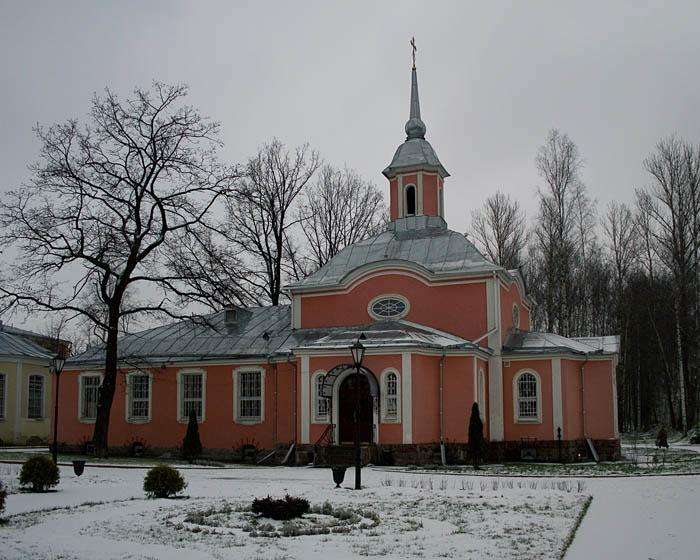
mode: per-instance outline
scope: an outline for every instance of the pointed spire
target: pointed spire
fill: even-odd
[[[405,126],[406,135],[408,140],[418,138],[425,139],[426,126],[421,119],[417,79],[417,73],[415,65],[412,70],[411,100],[410,105],[410,116]]]

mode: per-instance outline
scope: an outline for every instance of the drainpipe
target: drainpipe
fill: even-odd
[[[444,424],[444,368],[445,350],[443,347],[439,365],[439,393],[440,437],[440,448],[442,465],[446,465],[446,456],[444,438],[445,431]]]
[[[274,412],[273,435],[273,448],[277,443],[277,437],[278,415],[278,366],[277,362],[273,362],[274,374]]]
[[[290,353],[287,360],[292,367],[294,371],[293,394],[293,414],[294,422],[293,443],[295,443],[296,445],[298,425],[297,423],[298,415],[298,410],[297,395],[298,391],[297,386],[298,369],[295,361],[292,361],[293,353]]]

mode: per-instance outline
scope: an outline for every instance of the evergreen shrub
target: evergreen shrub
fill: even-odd
[[[21,485],[26,486],[31,485],[31,492],[46,492],[48,489],[57,485],[60,477],[58,468],[51,458],[45,455],[36,455],[26,460],[22,466],[19,477],[19,481]]]
[[[264,517],[279,520],[286,520],[301,517],[311,509],[308,500],[302,498],[286,495],[284,499],[273,499],[268,495],[266,498],[253,500],[252,511]]]
[[[184,459],[191,463],[195,461],[202,454],[202,446],[198,429],[197,415],[194,409],[191,409],[186,434],[183,441],[182,450],[182,455]]]
[[[144,480],[143,488],[148,497],[161,498],[167,498],[176,494],[183,490],[187,485],[179,471],[176,469],[167,465],[157,465],[149,470]]]

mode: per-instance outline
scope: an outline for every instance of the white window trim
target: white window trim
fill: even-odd
[[[482,422],[485,421],[486,395],[486,381],[484,369],[480,366],[478,370],[477,385],[477,402]]]
[[[372,319],[380,321],[394,320],[398,320],[407,316],[410,310],[410,302],[406,297],[400,294],[390,293],[392,294],[381,294],[371,299],[367,306],[367,310],[368,314]],[[402,313],[391,317],[385,317],[377,315],[372,311],[372,307],[378,300],[392,298],[400,300],[405,304],[405,308]]]
[[[514,422],[518,424],[542,424],[542,382],[539,373],[532,369],[527,368],[518,371],[513,378],[513,414]],[[537,416],[536,418],[530,417],[520,417],[518,382],[521,376],[527,373],[534,375],[537,384],[536,388]]]
[[[86,418],[82,416],[83,404],[83,378],[88,377],[100,377],[100,382],[99,386],[101,387],[104,378],[104,374],[100,372],[84,372],[78,375],[78,411],[78,418],[79,422],[86,424],[93,424],[96,422],[96,418]]]
[[[125,383],[125,419],[127,423],[134,424],[143,424],[150,423],[152,419],[152,413],[153,393],[152,389],[153,383],[153,376],[151,372],[137,371],[131,371],[126,374]],[[135,418],[131,416],[131,378],[137,376],[147,376],[149,380],[148,385],[148,412],[146,417]]]
[[[260,367],[240,367],[233,370],[232,374],[233,384],[233,393],[234,411],[233,420],[235,424],[250,425],[262,424],[265,419],[265,369]],[[261,395],[261,400],[260,417],[256,418],[241,418],[240,413],[240,405],[238,397],[238,392],[239,374],[243,372],[255,372],[260,373]]]
[[[520,315],[520,309],[517,303],[513,303],[512,308],[512,315],[513,325],[516,329],[520,329],[521,318]]]
[[[0,384],[3,388],[3,399],[0,405],[0,421],[6,420],[7,401],[8,395],[7,396],[8,382],[8,375],[4,372],[0,372]]]
[[[319,376],[324,376],[328,373],[324,370],[318,370],[313,373],[311,377],[311,394],[313,397],[312,408],[313,406],[312,423],[315,424],[330,424],[330,399],[328,399],[328,411],[326,415],[320,415],[318,409],[319,397],[318,397],[316,384]]]
[[[394,424],[401,423],[401,407],[402,399],[401,374],[394,368],[388,368],[383,370],[380,376],[381,411],[381,423]],[[396,375],[397,382],[396,405],[396,416],[387,416],[386,393],[386,378],[391,373]]]
[[[182,413],[182,376],[188,374],[201,374],[202,378],[202,413],[201,417],[198,421],[200,425],[206,420],[206,383],[207,373],[204,369],[196,368],[185,368],[177,372],[177,392],[176,396],[177,400],[177,421],[181,424],[188,424],[190,418],[183,418]]]
[[[27,377],[27,384],[26,401],[27,405],[26,410],[26,420],[33,422],[40,422],[46,420],[46,400],[47,378],[47,374],[40,372],[32,372]],[[31,377],[35,376],[42,377],[41,399],[40,406],[40,416],[36,417],[29,417],[29,406],[30,384]]]

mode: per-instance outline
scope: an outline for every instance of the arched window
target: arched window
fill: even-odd
[[[28,418],[37,419],[43,418],[44,384],[44,377],[40,375],[30,375],[29,379],[28,394]]]
[[[407,186],[405,191],[406,195],[406,212],[405,212],[407,216],[414,216],[416,213],[416,191],[414,185]]]
[[[313,378],[314,396],[314,421],[320,423],[324,423],[329,421],[329,399],[328,399],[322,395],[322,389],[325,377],[325,372],[323,371],[315,373]]]
[[[517,422],[541,422],[541,389],[538,377],[533,371],[525,371],[520,373],[514,378],[515,408],[515,417]]]
[[[383,371],[381,378],[382,380],[382,421],[388,423],[400,421],[400,382],[398,372],[392,369]]]

